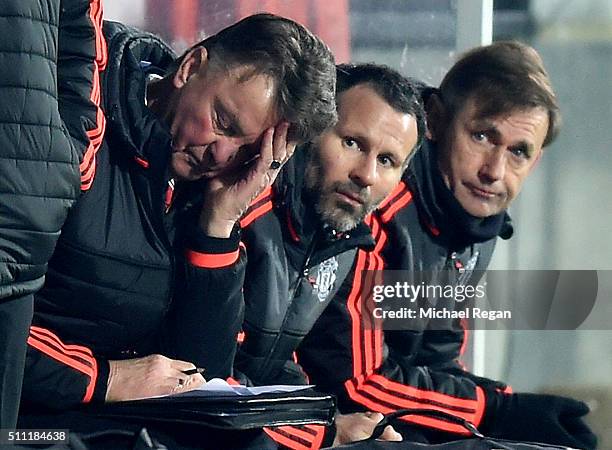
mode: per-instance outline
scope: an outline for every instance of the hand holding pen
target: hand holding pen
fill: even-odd
[[[190,362],[171,359],[158,354],[140,358],[124,360],[115,360],[109,361],[110,372],[107,387],[106,402],[133,400],[173,394],[190,391],[203,385],[206,381],[202,375],[204,370],[196,367]]]

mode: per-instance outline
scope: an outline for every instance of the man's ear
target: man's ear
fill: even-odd
[[[427,126],[426,137],[433,141],[439,140],[441,131],[446,127],[446,111],[441,99],[437,93],[432,93],[429,97],[425,106],[427,117]]]
[[[207,49],[202,46],[198,46],[188,52],[183,59],[173,78],[173,84],[175,88],[179,89],[183,87],[191,76],[205,67],[208,61],[208,56]]]
[[[539,164],[541,160],[543,153],[544,153],[544,149],[541,149],[538,154],[535,158],[535,160],[531,169],[531,171],[535,170],[535,169]]]

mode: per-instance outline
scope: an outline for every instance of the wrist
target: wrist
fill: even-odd
[[[93,386],[93,391],[90,402],[93,403],[104,403],[106,394],[108,390],[108,381],[109,377],[110,369],[109,361],[101,358],[96,358],[97,373],[96,376],[95,383]]]
[[[105,396],[105,402],[112,402],[117,400],[114,397],[113,390],[113,386],[116,384],[118,369],[119,371],[117,361],[112,361],[108,361],[109,370],[108,373],[106,389]]]
[[[323,448],[332,447],[338,445],[336,441],[337,431],[336,427],[335,422],[331,422],[333,423],[325,427],[324,435],[321,447]]]
[[[485,434],[490,434],[495,428],[504,412],[504,407],[507,403],[510,394],[505,394],[494,389],[488,388],[482,390],[485,392],[485,409],[483,417],[478,429]]]
[[[217,238],[229,238],[231,235],[237,220],[219,219],[221,218],[214,217],[207,211],[202,211],[199,220],[199,227],[206,236]]]

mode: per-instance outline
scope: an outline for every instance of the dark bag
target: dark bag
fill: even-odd
[[[371,436],[365,440],[342,446],[337,448],[359,450],[363,449],[396,450],[566,450],[570,448],[539,443],[519,442],[507,440],[489,438],[480,433],[476,427],[467,420],[447,414],[441,411],[422,409],[401,409],[392,413],[386,414],[383,419],[375,428]],[[471,437],[460,440],[438,444],[427,444],[404,441],[400,442],[379,441],[375,440],[381,436],[386,426],[391,425],[393,421],[407,415],[424,415],[461,425],[470,433]]]

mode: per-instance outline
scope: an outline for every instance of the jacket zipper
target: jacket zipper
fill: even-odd
[[[290,296],[281,326],[278,331],[273,343],[265,359],[261,365],[262,369],[266,368],[275,350],[283,332],[289,315],[288,312],[290,309],[295,298],[301,294],[301,289],[302,281],[309,275],[309,265],[318,241],[319,235],[319,231],[316,231],[308,247],[305,258],[300,271],[290,290]]]

